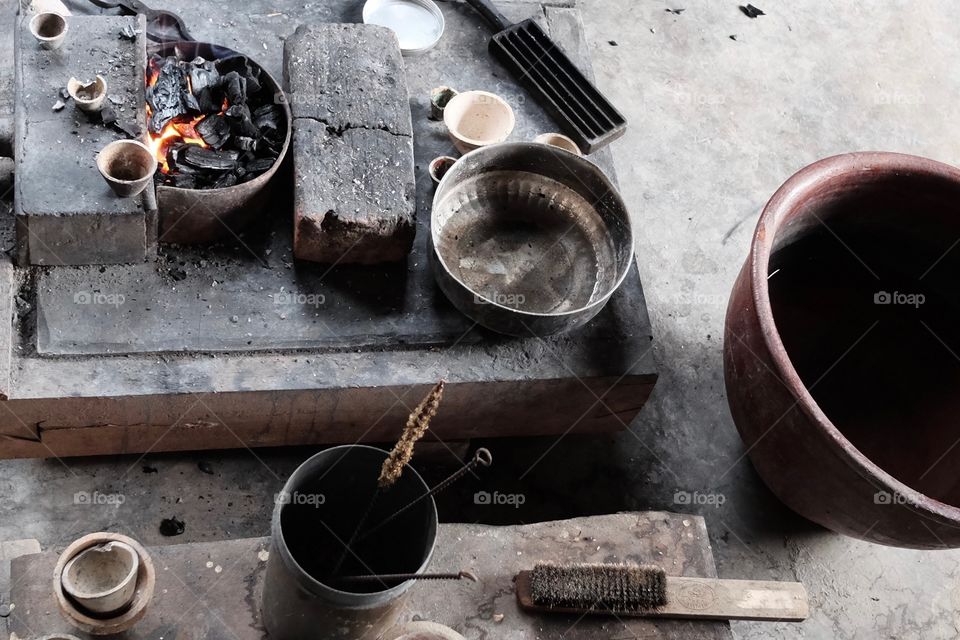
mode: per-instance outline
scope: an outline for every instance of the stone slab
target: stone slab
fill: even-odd
[[[328,266],[291,259],[293,223],[287,203],[277,200],[262,215],[266,230],[251,229],[234,243],[193,248],[163,247],[155,272],[121,266],[94,268],[57,269],[26,279],[17,293],[24,299],[15,320],[9,412],[0,412],[0,457],[40,457],[240,447],[391,441],[416,399],[441,377],[448,381],[444,420],[435,423],[441,440],[501,436],[622,432],[645,403],[657,379],[650,325],[638,270],[634,268],[600,316],[571,334],[545,338],[509,338],[482,331],[452,309],[435,286],[427,264],[427,227],[434,187],[426,169],[430,159],[454,151],[441,123],[429,121],[429,89],[441,84],[498,92],[516,103],[517,126],[512,139],[526,140],[557,127],[488,54],[489,29],[476,12],[461,2],[442,3],[447,33],[437,48],[406,63],[415,140],[418,228],[411,254],[399,264],[359,279],[360,266],[328,270]],[[242,13],[221,12],[215,3],[172,0],[167,7],[184,17],[197,38],[249,53],[277,78],[282,74],[282,42],[303,22],[358,21],[361,6],[351,0],[312,1],[287,12],[268,0],[249,0]],[[270,297],[254,294],[279,290],[293,274],[299,281],[330,283],[349,302],[330,316],[330,329],[349,338],[339,345],[318,343],[273,348],[286,331]],[[208,310],[223,314],[206,294],[228,282],[238,292],[245,286],[270,322],[246,350],[223,352],[216,343],[216,323],[206,327],[202,341],[187,322],[170,322],[170,316],[196,319]],[[77,316],[42,311],[47,287],[61,286],[58,296],[71,305],[77,282],[103,292],[150,287],[149,278],[179,294],[161,295],[165,312],[118,314],[110,305],[89,305]],[[585,51],[577,21],[553,22],[539,2],[507,0],[501,8],[513,21],[536,15],[547,29],[559,28],[567,51]],[[416,328],[419,332],[371,346],[353,324]],[[464,322],[461,334],[448,333],[442,344],[417,344],[418,338],[447,323]],[[58,341],[46,355],[37,352],[40,323]],[[614,170],[609,148],[590,156],[612,177]],[[191,352],[169,347],[169,337],[179,331]],[[378,279],[388,272],[406,275],[390,280],[397,289],[382,289]],[[400,296],[400,304],[371,303],[378,295]],[[166,274],[178,268],[187,272],[187,279],[176,283]],[[78,5],[78,10],[98,11],[93,5]]]
[[[409,253],[416,229],[415,179],[413,169],[413,134],[403,62],[396,35],[388,29],[373,25],[339,24],[302,25],[284,44],[284,79],[293,114],[294,212],[295,218],[294,251],[297,258],[331,264],[373,264],[400,261]]]
[[[517,607],[512,581],[518,571],[531,568],[538,561],[577,562],[650,562],[662,566],[669,575],[717,578],[705,523],[701,517],[658,512],[598,516],[520,526],[500,527],[464,524],[441,524],[431,570],[439,572],[473,571],[481,578],[479,583],[418,582],[409,592],[400,621],[429,620],[450,626],[469,639],[492,638],[503,640],[625,640],[635,638],[701,640],[732,639],[728,622],[624,619],[610,617],[528,614]],[[254,538],[229,541],[152,547],[148,549],[158,570],[155,599],[145,618],[124,636],[130,640],[173,638],[180,640],[262,640],[266,637],[259,611],[269,538]],[[39,628],[45,633],[74,633],[59,614],[48,582],[58,555],[52,551],[13,560],[11,601],[16,605],[10,618],[10,632],[27,639]]]
[[[72,16],[68,18],[69,33],[61,49],[53,51],[42,50],[29,32],[28,20],[21,20],[17,27],[16,175],[15,207],[18,220],[18,242],[21,262],[38,265],[141,263],[152,254],[151,232],[148,228],[152,218],[141,198],[124,199],[114,196],[96,168],[96,154],[110,142],[128,137],[122,132],[92,120],[60,93],[70,78],[89,79],[101,74],[108,82],[108,104],[116,111],[119,122],[128,130],[143,129],[144,86],[142,72],[145,56],[144,22],[142,18]],[[140,29],[135,41],[120,37],[123,28]],[[67,103],[59,112],[52,109],[59,99]]]
[[[345,267],[330,272],[326,266],[300,263],[290,267],[289,233],[284,233],[273,249],[260,252],[265,269],[218,268],[216,254],[206,249],[161,250],[159,265],[110,266],[100,270],[64,267],[38,274],[37,303],[37,353],[56,356],[190,351],[195,352],[238,352],[386,347],[399,344],[414,346],[449,344],[459,338],[475,343],[480,337],[468,320],[448,304],[435,304],[431,281],[403,265],[379,268]]]

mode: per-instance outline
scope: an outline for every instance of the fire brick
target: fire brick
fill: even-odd
[[[411,117],[402,56],[395,34],[386,28],[370,25],[320,24],[301,26],[285,44],[284,61],[285,84],[293,115],[293,143],[295,226],[294,251],[297,258],[319,262],[345,264],[370,264],[402,260],[410,251],[415,232],[415,184]]]

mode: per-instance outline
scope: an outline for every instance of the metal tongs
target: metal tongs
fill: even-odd
[[[170,11],[152,9],[139,0],[90,0],[94,5],[108,9],[121,9],[124,13],[133,15],[142,14],[146,16],[147,30],[147,37],[151,42],[161,43],[181,41],[195,41],[181,17]]]

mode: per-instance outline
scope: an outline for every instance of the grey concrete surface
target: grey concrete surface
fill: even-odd
[[[699,513],[705,517],[721,577],[802,580],[810,593],[812,616],[802,624],[734,623],[737,639],[952,639],[960,636],[960,551],[922,552],[881,547],[834,535],[791,514],[767,491],[752,469],[729,416],[723,387],[721,351],[725,301],[763,203],[790,174],[818,158],[844,151],[872,149],[910,152],[960,163],[959,68],[953,61],[960,7],[948,0],[757,3],[767,14],[751,21],[737,9],[737,0],[692,1],[583,0],[582,10],[599,82],[632,121],[627,137],[613,145],[625,198],[638,220],[638,256],[654,327],[656,357],[661,378],[650,402],[628,431],[615,437],[486,442],[497,459],[488,475],[468,481],[440,497],[442,520],[493,523],[525,522],[630,509],[661,509]],[[187,531],[174,541],[197,541],[266,534],[272,495],[309,449],[136,457],[113,460],[15,461],[0,463],[0,539],[35,537],[47,548],[62,546],[81,533],[102,527],[134,534],[147,544],[165,543],[156,529],[161,518],[176,514],[186,519]],[[514,498],[501,505],[477,505],[472,493],[481,489]],[[434,482],[449,470],[423,460],[426,473]],[[198,469],[200,459],[209,463],[212,476]],[[145,461],[158,473],[142,472]],[[678,16],[666,8],[685,8]]]

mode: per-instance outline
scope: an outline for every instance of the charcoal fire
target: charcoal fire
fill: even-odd
[[[224,188],[252,180],[272,167],[281,152],[286,134],[286,120],[280,107],[274,103],[274,95],[262,87],[259,68],[244,56],[233,55],[213,61],[198,57],[190,61],[181,60],[177,55],[165,57],[154,55],[149,59],[146,77],[146,94],[148,125],[151,146],[158,163],[157,181],[161,184],[190,189]]]

